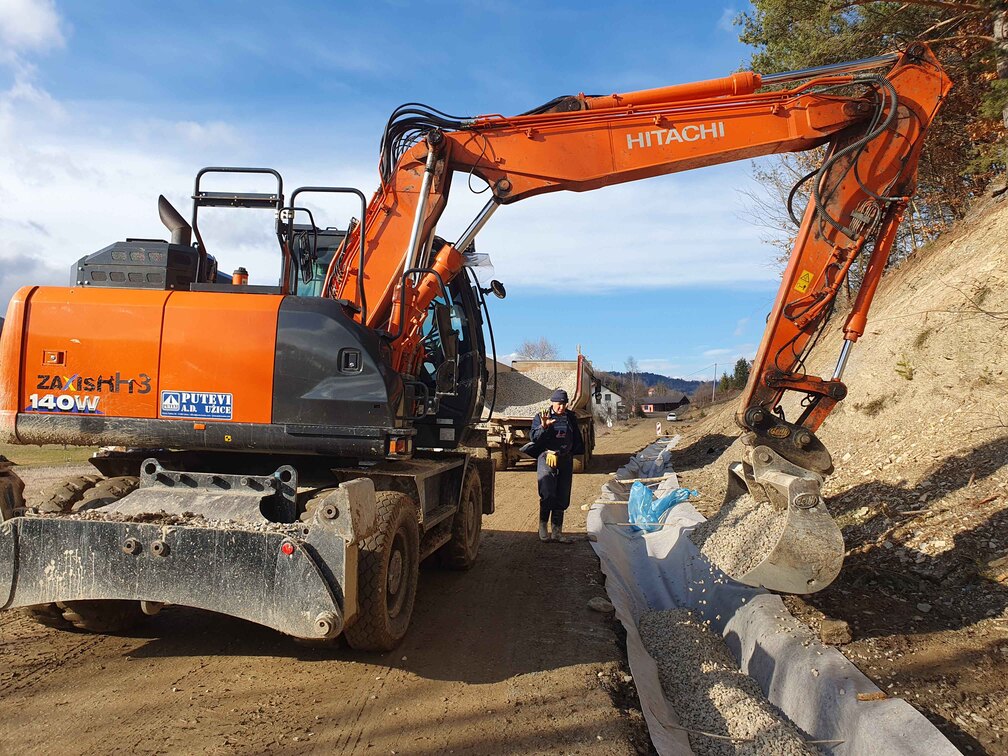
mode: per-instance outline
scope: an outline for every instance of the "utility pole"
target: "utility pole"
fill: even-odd
[[[712,383],[712,403],[714,402],[716,394],[717,374],[717,364],[715,361],[714,366],[714,377]]]

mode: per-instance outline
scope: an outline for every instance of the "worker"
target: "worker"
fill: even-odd
[[[563,534],[564,511],[569,507],[573,472],[573,457],[584,453],[584,445],[575,413],[567,409],[569,398],[566,390],[556,389],[550,397],[551,406],[534,417],[532,422],[531,437],[536,449],[540,450],[537,459],[537,478],[540,501],[539,524],[539,536],[541,541],[554,541],[562,543],[571,543],[573,539]],[[552,533],[547,529],[552,525]]]

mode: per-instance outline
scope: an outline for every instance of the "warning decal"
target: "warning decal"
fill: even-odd
[[[813,275],[810,271],[803,271],[799,277],[794,289],[796,291],[800,293],[805,293],[811,284]]]

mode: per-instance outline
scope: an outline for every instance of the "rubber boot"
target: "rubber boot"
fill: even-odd
[[[547,522],[539,522],[539,537],[542,542],[547,542],[551,540],[551,537],[547,527]]]
[[[562,527],[554,524],[552,527],[552,539],[557,542],[565,544],[573,543],[574,539],[569,536],[563,534]]]

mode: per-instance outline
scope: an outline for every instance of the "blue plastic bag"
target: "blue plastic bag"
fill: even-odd
[[[651,490],[639,481],[632,484],[629,497],[628,510],[629,520],[632,529],[653,532],[660,528],[659,520],[663,514],[675,504],[688,500],[690,496],[700,496],[698,491],[685,488],[679,488],[675,489],[659,499],[655,499]]]

